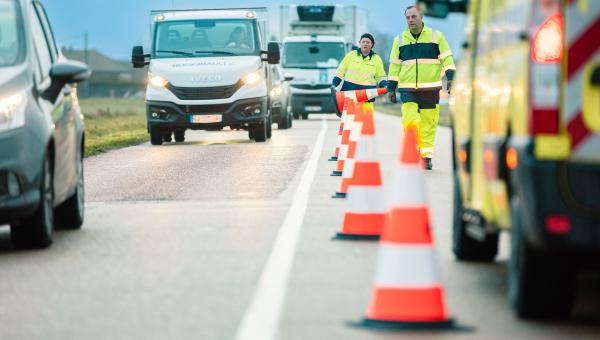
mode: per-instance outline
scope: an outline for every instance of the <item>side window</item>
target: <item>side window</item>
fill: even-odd
[[[37,82],[40,83],[49,76],[49,72],[52,65],[52,59],[50,51],[50,47],[46,39],[42,25],[37,15],[32,15],[31,25],[33,40],[35,47],[37,58],[41,72],[40,79],[37,79]]]
[[[46,12],[42,5],[38,1],[34,2],[36,11],[39,19],[42,24],[46,39],[50,47],[50,51],[54,61],[57,59],[59,51],[55,40],[53,32],[48,20]]]

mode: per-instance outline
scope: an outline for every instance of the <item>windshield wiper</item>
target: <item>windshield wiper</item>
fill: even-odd
[[[169,53],[173,54],[189,56],[189,57],[193,57],[194,55],[193,53],[181,51],[169,50],[157,50],[156,53]]]
[[[236,54],[231,52],[223,51],[196,51],[194,52],[198,54],[203,53],[217,54],[222,55],[231,55],[235,56]]]

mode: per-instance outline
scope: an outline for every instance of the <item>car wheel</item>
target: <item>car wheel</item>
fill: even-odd
[[[44,248],[49,246],[52,242],[52,235],[54,227],[54,202],[53,175],[50,160],[48,155],[46,155],[42,167],[40,190],[40,202],[38,207],[31,217],[25,218],[10,226],[10,234],[13,245],[18,248]]]
[[[522,318],[563,319],[569,316],[573,304],[575,293],[575,283],[577,270],[574,266],[575,262],[571,260],[568,254],[539,250],[532,246],[526,239],[524,233],[524,223],[522,210],[518,198],[514,197],[511,200],[511,256],[508,268],[508,274],[509,298],[518,316]]]
[[[176,142],[184,142],[185,140],[185,130],[175,130],[174,133],[174,137]]]
[[[294,112],[292,115],[293,115],[293,118],[297,120],[300,119],[300,115],[299,114]]]
[[[309,116],[310,115],[306,112],[302,113],[302,118],[303,120],[307,120]]]
[[[261,122],[250,127],[249,134],[250,138],[255,140],[257,142],[265,142],[267,139],[267,121],[266,119]]]
[[[469,236],[466,230],[467,224],[463,218],[464,211],[460,191],[458,175],[454,173],[454,188],[453,209],[454,213],[453,222],[453,251],[457,259],[467,261],[473,261],[492,262],[498,253],[499,233],[491,234],[486,234],[484,240],[476,240]]]
[[[290,127],[291,116],[287,113],[283,114],[283,113],[279,116],[277,124],[278,125],[278,129],[282,130],[289,129]]]
[[[163,135],[161,131],[158,128],[154,127],[150,127],[150,141],[152,145],[162,145],[163,141]]]
[[[70,197],[56,210],[55,221],[55,227],[62,229],[67,229],[72,230],[81,228],[84,221],[84,192],[84,179],[83,158],[79,156],[79,160],[77,163],[77,182],[74,194]]]
[[[267,139],[270,139],[272,136],[272,126],[273,124],[272,117],[273,116],[269,115],[266,122],[267,135]]]

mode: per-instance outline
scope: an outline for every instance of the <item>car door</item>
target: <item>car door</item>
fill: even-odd
[[[39,107],[44,114],[48,115],[53,127],[53,135],[55,151],[54,168],[54,188],[55,202],[61,202],[66,195],[75,176],[75,167],[72,142],[74,136],[73,125],[73,119],[70,107],[70,98],[59,91],[57,97],[53,98],[46,95],[52,83],[50,72],[52,65],[58,61],[58,52],[44,12],[40,12],[40,5],[38,1],[32,1],[28,11],[31,22],[32,33],[35,49],[36,61],[38,68],[36,72],[36,84],[39,94],[37,98]]]

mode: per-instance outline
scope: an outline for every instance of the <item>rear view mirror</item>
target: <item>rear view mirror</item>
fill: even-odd
[[[268,48],[266,54],[267,54],[266,59],[264,57],[263,60],[268,62],[270,64],[278,64],[280,60],[280,53],[279,44],[276,42],[269,42],[268,44]]]
[[[146,60],[146,58],[150,56],[143,53],[143,47],[141,46],[134,46],[132,50],[132,58],[131,60],[134,68],[142,68],[149,64]]]
[[[425,16],[437,18],[446,18],[450,12],[460,13],[466,13],[467,9],[467,4],[468,0],[448,1],[450,0],[419,0],[419,4],[422,9]]]
[[[284,76],[284,80],[287,81],[292,81],[294,79],[294,75],[290,73],[285,73]]]
[[[83,81],[88,79],[91,75],[91,71],[87,65],[81,62],[71,60],[68,60],[57,63],[50,69],[50,76],[53,81],[59,82],[63,84],[70,83],[75,83]]]

